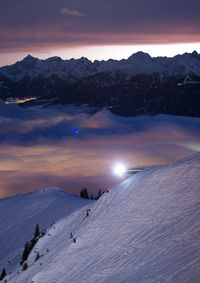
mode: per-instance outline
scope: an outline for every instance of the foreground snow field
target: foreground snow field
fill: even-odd
[[[0,199],[0,271],[5,265],[8,272],[12,270],[16,264],[19,264],[25,242],[30,241],[33,237],[36,224],[39,224],[40,230],[47,228],[53,223],[61,218],[70,214],[76,210],[91,202],[71,195],[70,195],[55,187],[48,187],[31,193],[18,195],[11,197]]]
[[[83,282],[193,282],[199,282],[200,272],[200,154],[198,153],[174,164],[156,167],[147,169],[127,179],[107,192],[96,202],[91,203],[70,215],[55,223],[44,237],[40,238],[28,259],[28,267],[27,271],[21,271],[21,266],[18,266],[18,274],[15,270],[6,278],[9,282],[60,283]],[[40,253],[40,258],[35,262],[36,251]],[[71,233],[74,238],[69,238]]]

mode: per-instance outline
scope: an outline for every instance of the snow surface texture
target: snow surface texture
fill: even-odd
[[[38,241],[36,248],[41,256],[35,263],[36,254],[32,252],[28,259],[29,268],[25,271],[21,271],[21,266],[18,270],[19,274],[13,273],[7,277],[8,282],[60,283],[85,282],[131,282],[199,282],[200,272],[200,152],[190,157],[171,165],[161,166],[147,169],[127,179],[103,195],[98,201],[94,202],[56,223],[48,232],[51,236],[46,235]],[[70,237],[70,232],[76,240],[75,244]],[[88,218],[86,214],[88,209],[91,209]]]
[[[192,73],[200,76],[200,55],[195,51],[192,53],[186,53],[182,55],[178,55],[172,58],[160,57],[152,58],[149,54],[141,52],[135,53],[126,60],[124,59],[119,61],[111,59],[107,61],[97,61],[92,62],[86,58],[63,60],[58,57],[54,57],[44,60],[40,60],[29,55],[21,61],[18,62],[10,66],[5,66],[0,68],[0,74],[16,82],[20,81],[26,77],[33,79],[39,76],[46,78],[52,78],[56,76],[69,83],[72,83],[87,77],[103,72],[110,72],[113,77],[118,76],[120,72],[128,79],[137,74],[152,74],[156,72],[160,73],[161,77],[173,75],[188,75]]]
[[[0,199],[0,273],[4,265],[9,273],[20,262],[25,242],[30,241],[33,237],[36,224],[39,224],[40,230],[46,229],[47,228],[56,221],[60,220],[63,216],[68,216],[76,210],[91,202],[81,198],[70,195],[55,187],[48,187],[31,193],[18,195],[11,197]]]

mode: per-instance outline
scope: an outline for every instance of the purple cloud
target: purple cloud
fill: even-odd
[[[67,8],[63,8],[60,10],[61,14],[75,16],[84,16],[84,14],[76,10],[71,10]]]

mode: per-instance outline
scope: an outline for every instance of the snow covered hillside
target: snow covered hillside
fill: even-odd
[[[55,187],[48,187],[31,193],[18,195],[11,197],[0,199],[0,271],[5,265],[8,272],[12,270],[14,266],[20,262],[25,242],[30,241],[33,237],[36,224],[39,224],[40,230],[42,230],[47,228],[56,221],[60,220],[63,217],[69,215],[78,209],[90,203],[90,201],[70,195]]]
[[[56,223],[45,236],[39,239],[28,259],[28,267],[27,271],[21,271],[21,265],[18,269],[18,275],[15,271],[7,277],[8,282],[32,282],[37,283],[54,282],[58,283],[85,282],[179,282],[199,282],[200,274],[200,159],[200,152],[171,165],[161,166],[147,169],[127,179],[107,192],[96,202],[90,204]],[[40,254],[39,260],[35,261],[36,255],[35,250]]]

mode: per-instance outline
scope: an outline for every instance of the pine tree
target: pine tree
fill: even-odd
[[[98,200],[100,198],[102,194],[101,189],[99,189],[98,194]]]
[[[0,280],[3,280],[4,276],[5,278],[7,274],[5,268],[3,268],[0,278]]]
[[[85,188],[85,198],[88,199],[89,199],[89,194],[88,196],[87,188]]]
[[[82,188],[81,192],[80,193],[80,197],[84,198],[89,199],[89,194],[88,196],[87,188]]]
[[[30,253],[34,246],[37,242],[39,238],[40,235],[39,226],[40,225],[36,224],[34,235],[34,236],[31,240],[30,242],[26,242],[24,248],[21,261],[20,263],[21,265],[25,262],[23,261],[26,261]]]
[[[32,249],[37,242],[37,239],[33,238],[32,238],[29,244],[30,246],[30,250],[32,250]]]
[[[84,198],[84,189],[82,188],[80,192],[80,197]]]
[[[28,256],[30,253],[32,248],[29,242],[26,242],[24,248],[22,256],[22,259],[20,263],[21,263],[21,266],[23,264],[26,259],[27,261]]]
[[[34,238],[37,239],[40,234],[39,227],[39,226],[40,225],[36,224],[34,235]]]

